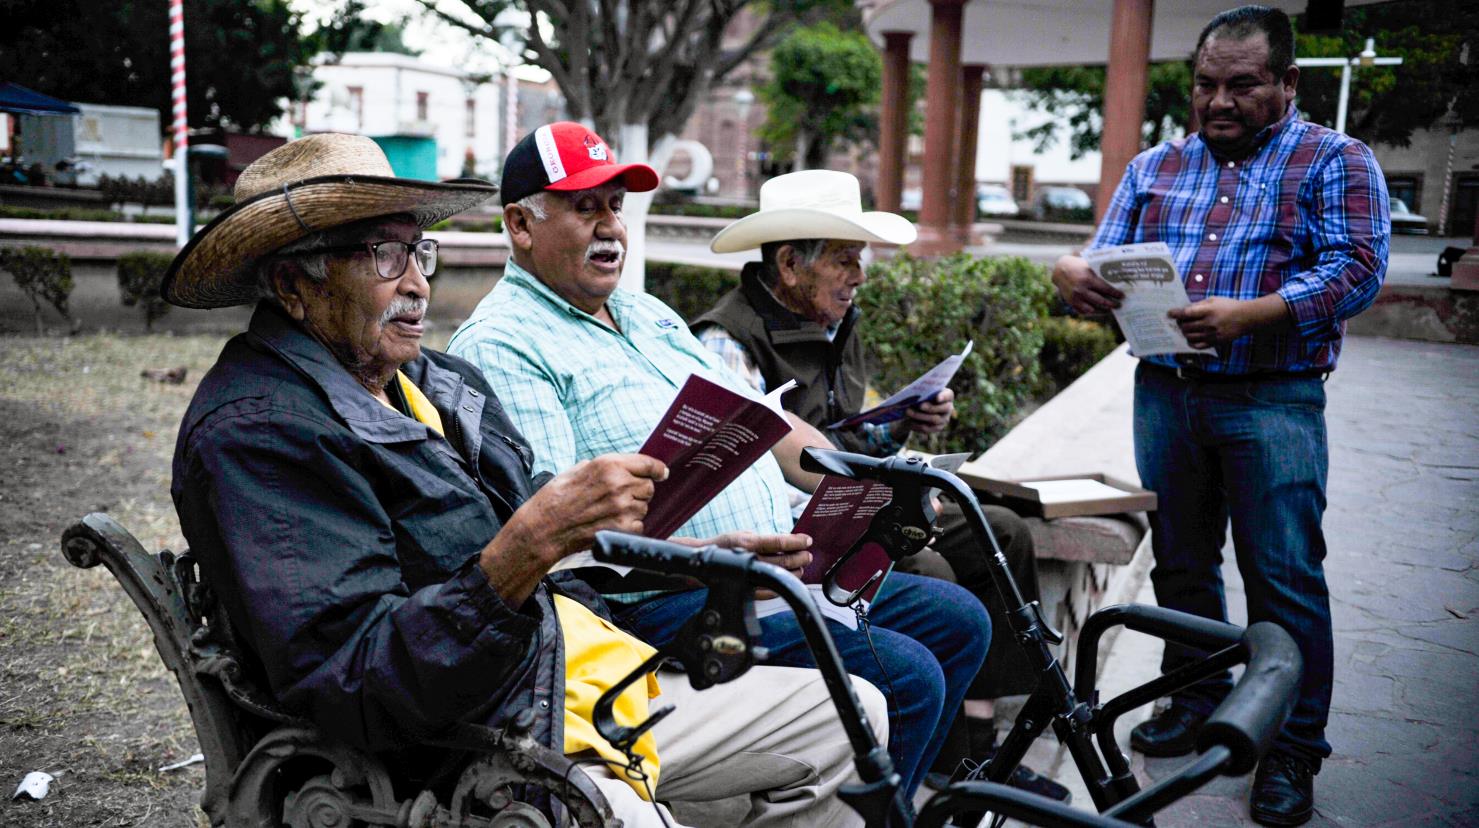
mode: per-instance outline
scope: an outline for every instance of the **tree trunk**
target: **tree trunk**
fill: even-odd
[[[624,202],[623,217],[627,232],[627,253],[620,284],[623,289],[642,292],[645,288],[645,266],[646,262],[645,239],[646,221],[656,190],[643,193],[628,193]],[[623,124],[619,130],[620,142],[618,160],[622,163],[647,163],[657,171],[660,179],[668,163],[676,137],[670,134],[663,135],[653,146],[650,155],[648,149],[648,125],[644,122]]]
[[[45,334],[41,306],[38,300],[32,295],[31,299],[33,303],[33,312],[37,335],[42,336]]]
[[[810,148],[810,136],[804,128],[798,130],[796,136],[796,145],[794,150],[793,171],[799,171],[808,169],[807,161]]]

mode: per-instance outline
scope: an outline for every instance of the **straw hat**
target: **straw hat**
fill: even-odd
[[[725,227],[711,241],[711,250],[716,253],[735,252],[757,248],[765,242],[804,239],[833,239],[905,245],[916,240],[917,232],[913,224],[902,216],[885,212],[866,212],[862,210],[859,183],[853,175],[837,171],[807,170],[779,176],[764,183],[760,191],[760,210]]]
[[[233,190],[236,203],[199,231],[173,260],[160,291],[167,302],[189,308],[215,308],[250,303],[257,298],[253,267],[260,258],[313,233],[381,216],[409,213],[422,228],[474,206],[496,194],[497,186],[474,178],[442,183],[396,178],[382,149],[367,137],[333,133],[313,135],[287,143],[260,157],[243,171]]]

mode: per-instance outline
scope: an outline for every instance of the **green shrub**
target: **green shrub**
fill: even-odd
[[[728,219],[732,220],[742,218],[756,211],[753,206],[733,205],[713,205],[690,202],[669,202],[667,203],[654,203],[649,210],[652,215],[670,215]]]
[[[1108,326],[1094,321],[1052,315],[1043,321],[1044,340],[1041,355],[1043,395],[1050,396],[1070,384],[1116,347],[1118,343],[1114,330]]]
[[[739,284],[739,272],[730,269],[683,265],[649,260],[646,264],[645,290],[679,312],[685,320],[691,321],[711,308],[726,293]]]
[[[41,305],[43,301],[55,308],[68,322],[72,330],[77,328],[68,311],[68,298],[74,286],[69,256],[44,247],[26,246],[0,248],[0,269],[10,273],[18,286],[32,302],[38,336],[44,333]]]
[[[153,322],[165,315],[170,308],[160,294],[160,288],[173,256],[166,253],[139,251],[120,255],[118,259],[118,278],[122,304],[126,307],[138,306],[143,310],[146,324],[146,330],[152,330]]]
[[[945,431],[920,442],[916,447],[930,452],[984,451],[1011,426],[1022,404],[1033,396],[1041,384],[1039,355],[1043,342],[1043,324],[1052,294],[1045,267],[1019,257],[979,258],[964,253],[937,260],[918,259],[905,254],[869,267],[869,279],[856,297],[864,316],[862,331],[872,360],[872,386],[883,395],[892,394],[946,356],[960,351],[969,340],[975,347],[954,378],[956,418]]]
[[[503,227],[501,216],[495,215],[487,219],[477,218],[465,218],[458,216],[442,220],[427,228],[432,231],[483,232],[488,233],[502,233]]]

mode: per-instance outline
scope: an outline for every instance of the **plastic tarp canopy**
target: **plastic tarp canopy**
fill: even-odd
[[[78,114],[81,110],[75,105],[40,93],[14,83],[0,81],[0,111],[16,114],[45,116]]]

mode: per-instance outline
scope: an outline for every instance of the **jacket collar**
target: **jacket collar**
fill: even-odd
[[[814,321],[800,316],[781,304],[763,281],[764,264],[760,262],[748,262],[742,270],[740,290],[751,306],[764,321],[767,334],[774,344],[789,344],[812,341],[825,342],[839,349],[845,344],[860,313],[855,304],[849,307],[834,336],[828,337],[826,328]]]
[[[427,439],[429,429],[418,421],[386,407],[368,393],[327,348],[270,301],[259,302],[247,329],[285,361],[319,387],[335,412],[357,435],[369,442],[392,443]],[[427,374],[438,370],[422,356],[403,367],[409,377],[425,390],[429,383]]]

